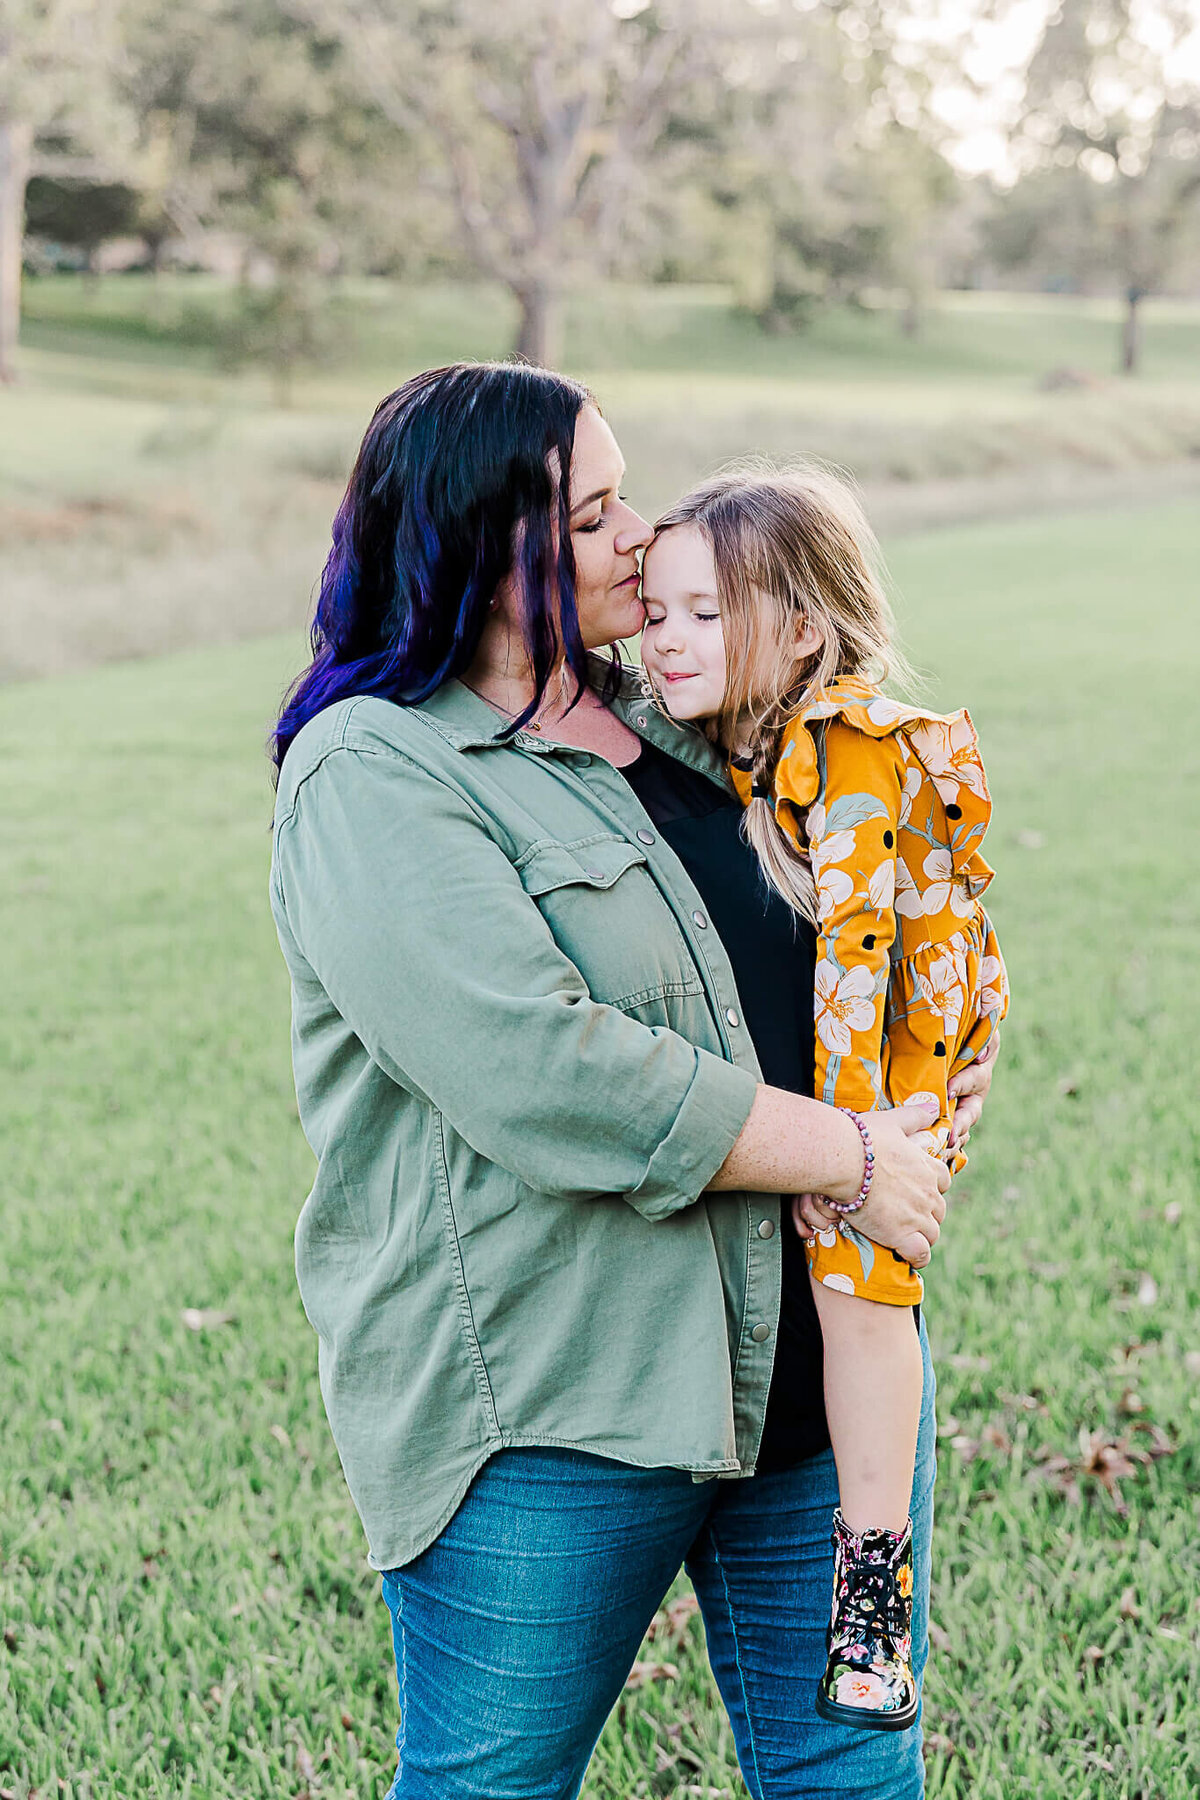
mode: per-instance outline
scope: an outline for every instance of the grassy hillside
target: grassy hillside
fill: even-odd
[[[294,636],[10,687],[2,695],[5,1002],[0,1038],[7,1122],[0,1275],[0,1624],[0,1788],[73,1800],[249,1800],[287,1795],[353,1800],[385,1790],[396,1719],[388,1626],[320,1410],[314,1344],[292,1283],[290,1233],[310,1177],[288,1071],[286,984],[265,901],[270,796],[260,747],[275,699],[302,652]],[[1003,1074],[928,1282],[942,1416],[929,1790],[940,1800],[1188,1800],[1200,1784],[1197,1394],[1200,1275],[1193,1068],[1200,847],[1197,819],[1196,509],[1178,506],[944,531],[898,544],[893,558],[910,645],[939,699],[972,705],[997,794],[995,910],[1016,994]],[[743,1792],[703,1660],[696,1620],[661,1619],[650,1656],[680,1672],[628,1691],[597,1749],[587,1800]]]
[[[262,369],[222,372],[212,343],[214,322],[231,304],[230,292],[202,278],[111,278],[94,290],[72,277],[28,283],[21,386],[0,393],[0,536],[7,604],[0,618],[0,680],[271,632],[301,623],[351,456],[376,400],[414,370],[460,356],[502,354],[512,325],[503,296],[465,288],[399,290],[389,283],[355,285],[335,303],[330,363],[297,379],[291,407],[279,408]],[[592,381],[629,457],[629,493],[652,516],[704,471],[745,452],[826,456],[856,473],[886,527],[1071,504],[1106,506],[1131,495],[1200,489],[1200,305],[1148,307],[1145,375],[1132,383],[1112,376],[1117,315],[1109,304],[1058,297],[946,295],[931,312],[921,339],[904,340],[890,308],[826,313],[799,337],[767,336],[717,289],[607,289],[578,302],[569,314],[564,364]],[[1066,366],[1086,385],[1043,392],[1041,378]]]

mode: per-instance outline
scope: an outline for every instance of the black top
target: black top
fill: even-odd
[[[743,808],[708,779],[643,740],[639,757],[620,771],[694,883],[729,956],[747,1027],[767,1084],[812,1096],[814,1084],[814,971],[816,943],[815,929],[767,886],[754,853],[740,833]],[[792,1226],[785,1197],[782,1224],[782,1290],[780,1320],[758,1467],[765,1470],[787,1468],[830,1445],[823,1401],[822,1339],[809,1283],[805,1251]]]

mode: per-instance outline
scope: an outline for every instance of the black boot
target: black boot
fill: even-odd
[[[829,1721],[870,1729],[903,1730],[915,1723],[920,1696],[911,1665],[911,1632],[913,1577],[911,1519],[902,1533],[874,1530],[855,1535],[847,1529],[839,1508],[834,1517],[835,1580],[827,1667],[817,1689],[817,1712]]]

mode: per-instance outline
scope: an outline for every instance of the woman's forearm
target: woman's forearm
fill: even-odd
[[[748,1118],[729,1155],[709,1184],[712,1191],[733,1189],[781,1193],[818,1192],[847,1202],[857,1194],[863,1178],[863,1152],[861,1140],[852,1120],[830,1106],[783,1089],[760,1084]]]
[[[842,1202],[856,1198],[864,1179],[864,1147],[854,1122],[833,1107],[766,1085],[759,1087],[743,1129],[709,1187],[789,1194],[820,1193]],[[865,1204],[853,1214],[855,1228],[882,1245],[895,1250],[915,1267],[926,1266],[945,1211],[944,1192],[951,1180],[945,1165],[909,1139],[917,1133],[925,1133],[936,1118],[937,1106],[910,1105],[870,1114],[870,1131],[874,1147],[874,1178]]]

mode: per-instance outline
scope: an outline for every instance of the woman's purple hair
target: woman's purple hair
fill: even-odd
[[[594,399],[585,387],[556,373],[517,363],[461,363],[416,375],[379,404],[365,435],[333,526],[333,544],[324,569],[311,634],[313,661],[291,687],[272,735],[271,750],[277,769],[304,723],[345,697],[370,693],[403,705],[417,704],[472,664],[492,599],[515,565],[522,602],[522,629],[536,688],[526,712],[502,730],[515,731],[540,705],[560,652],[582,683],[586,656],[578,625],[570,528],[569,475],[578,413]]]

